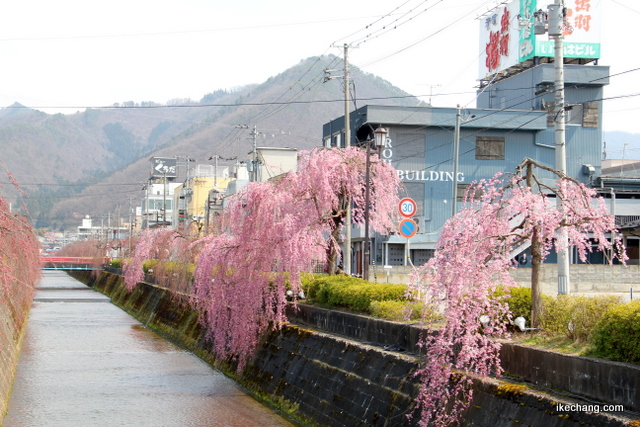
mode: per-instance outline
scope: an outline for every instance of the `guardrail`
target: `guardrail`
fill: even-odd
[[[102,258],[88,257],[49,257],[43,256],[41,258],[42,270],[102,270],[103,266],[107,264],[109,259],[106,257]],[[97,269],[96,266],[100,266]]]

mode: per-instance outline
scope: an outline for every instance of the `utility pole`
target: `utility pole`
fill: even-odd
[[[145,214],[146,218],[146,226],[145,224],[146,229],[149,229],[149,194],[151,183],[150,178],[147,182],[145,187],[146,193],[145,192],[146,198]]]
[[[189,192],[190,168],[190,164],[191,159],[187,156],[185,156],[186,166],[186,178],[185,183],[183,186],[184,198],[185,196],[184,203],[184,215],[185,221],[188,221],[189,216],[188,211],[189,213],[189,206],[190,196]]]
[[[257,182],[258,180],[257,172],[258,164],[257,140],[257,137],[260,133],[256,131],[258,130],[255,124],[250,135],[252,136],[253,155],[251,173],[250,182]],[[248,125],[239,125],[235,127],[238,129],[249,129]]]
[[[165,227],[166,225],[166,197],[167,189],[166,172],[163,172],[163,221],[163,225],[161,226]]]
[[[257,183],[258,179],[258,162],[257,141],[257,137],[258,133],[255,125],[254,124],[253,129],[251,135],[253,139],[253,164],[252,181]]]
[[[219,155],[213,155],[212,158],[215,159],[214,166],[214,190],[217,191],[218,191],[218,161],[220,157]]]
[[[350,78],[349,73],[348,50],[349,46],[346,42],[344,45],[344,76],[345,98],[345,139],[344,144],[345,148],[350,147],[351,138],[350,125]],[[344,257],[344,270],[347,275],[351,275],[351,266],[352,262],[351,258],[352,228],[351,224],[352,220],[351,216],[351,201],[349,198],[346,202],[347,203],[346,222],[345,250]],[[364,266],[364,268],[368,268],[368,266]]]
[[[456,116],[454,132],[453,167],[453,173],[451,209],[451,217],[455,216],[457,209],[457,177],[458,173],[459,153],[460,136],[461,116],[461,108],[458,103],[456,110]]]
[[[345,96],[344,101],[344,126],[345,130],[344,145],[345,148],[350,147],[351,143],[350,114],[350,91],[349,93],[350,83],[349,65],[348,56],[349,46],[346,42],[343,46],[344,54],[344,74],[343,76]],[[343,257],[343,263],[344,271],[347,275],[351,275],[351,244],[352,238],[351,215],[351,199],[346,200],[345,237]],[[324,71],[326,75],[323,82],[340,77],[329,77],[332,70],[326,69]]]
[[[548,5],[547,24],[548,35],[554,39],[554,69],[555,73],[554,86],[554,105],[555,169],[566,175],[566,149],[564,75],[564,63],[563,43],[564,17],[565,13],[564,0],[556,0],[556,3]],[[570,290],[570,272],[568,238],[566,230],[559,230],[557,238],[557,250],[558,258],[557,262],[558,276],[558,294],[568,294]],[[535,29],[535,34],[544,34],[545,30],[543,17],[538,11]],[[558,196],[556,200],[558,210],[563,212],[562,201]]]
[[[566,175],[566,157],[565,108],[563,52],[564,0],[557,0],[557,4],[552,4],[548,6],[549,12],[549,27],[548,25],[549,36],[554,37],[554,45],[555,51],[554,55],[555,87],[555,156],[556,169]],[[568,294],[570,287],[569,257],[568,238],[566,230],[561,230],[558,237],[560,241],[558,253],[558,294]],[[557,199],[558,209],[562,210],[562,202],[560,198]]]

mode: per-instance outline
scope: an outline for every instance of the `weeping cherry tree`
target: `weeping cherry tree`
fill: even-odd
[[[594,244],[601,251],[625,260],[624,249],[615,234],[614,220],[595,191],[557,171],[526,158],[512,175],[497,176],[470,186],[464,201],[464,208],[444,225],[434,257],[413,275],[411,286],[419,290],[425,301],[444,315],[444,324],[433,327],[433,333],[424,336],[421,343],[425,349],[427,363],[418,373],[422,380],[416,408],[422,426],[432,425],[441,426],[456,424],[470,403],[473,395],[472,383],[474,376],[501,375],[499,358],[500,344],[497,338],[505,337],[510,317],[508,304],[502,299],[491,297],[499,287],[509,288],[517,285],[508,273],[515,267],[514,254],[526,244],[531,244],[532,273],[533,318],[537,320],[540,313],[540,265],[553,248],[559,232],[567,232],[570,246],[575,247],[583,262]],[[547,185],[534,174],[535,169],[547,170],[557,177],[557,186]]]
[[[290,172],[279,179],[260,183],[250,183],[241,193],[234,196],[220,218],[220,234],[205,237],[197,243],[201,248],[194,274],[194,299],[218,359],[236,360],[240,371],[256,349],[262,334],[270,328],[276,328],[286,320],[284,313],[287,291],[295,298],[301,289],[301,273],[311,271],[316,263],[335,259],[339,251],[338,237],[343,226],[347,200],[352,200],[355,206],[352,211],[353,221],[357,223],[363,222],[365,209],[365,152],[356,148],[341,149],[317,149],[301,154],[297,172]],[[387,232],[394,227],[400,182],[396,172],[389,164],[377,161],[371,164],[370,187],[372,196],[370,206],[370,225],[376,232]]]

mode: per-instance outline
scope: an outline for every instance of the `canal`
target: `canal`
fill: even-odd
[[[237,384],[191,353],[170,343],[112,304],[109,299],[60,271],[45,271],[34,301],[25,335],[14,385],[3,427],[59,427],[130,426],[134,427],[277,426],[293,426],[289,422],[245,393]]]

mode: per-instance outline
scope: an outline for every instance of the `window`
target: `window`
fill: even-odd
[[[462,202],[467,191],[469,186],[469,184],[457,184],[456,199],[458,202]]]
[[[166,206],[167,211],[172,210],[172,199],[167,199],[166,202],[162,199],[149,199],[148,204],[149,202],[149,210],[161,210]]]
[[[476,139],[476,160],[504,160],[505,146],[505,137],[494,137],[478,136]]]
[[[598,126],[598,119],[599,111],[597,103],[583,103],[583,121],[582,123],[584,127],[588,127],[597,128]]]
[[[342,146],[342,135],[341,133],[337,133],[332,136],[332,140],[331,145],[333,147],[337,147],[341,148]]]
[[[565,116],[565,122],[567,125],[582,126],[583,122],[583,116],[584,112],[582,103],[577,105],[572,105],[566,109]]]
[[[463,201],[470,186],[470,184],[457,184],[456,195],[456,199],[459,203]],[[482,196],[483,191],[476,190],[474,194],[474,200],[480,200]]]
[[[579,104],[568,105],[565,111],[565,124],[579,126],[594,128],[598,128],[599,109],[598,104],[593,102],[587,102]],[[555,126],[556,114],[554,102],[546,102],[542,104],[547,111],[547,126]]]

